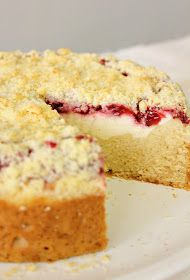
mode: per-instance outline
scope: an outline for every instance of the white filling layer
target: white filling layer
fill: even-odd
[[[153,125],[149,127],[139,124],[134,121],[133,117],[129,116],[107,116],[102,114],[90,115],[81,115],[75,113],[63,114],[65,120],[70,124],[78,126],[82,131],[91,135],[96,136],[103,139],[106,139],[110,137],[115,136],[127,134],[131,134],[135,137],[145,137],[157,127],[164,124],[172,119],[172,116],[169,114],[164,118],[160,121],[158,125]]]

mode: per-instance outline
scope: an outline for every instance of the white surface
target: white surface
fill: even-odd
[[[157,187],[151,184],[132,182],[127,182],[109,179],[108,190],[107,210],[109,235],[110,242],[107,250],[99,254],[75,258],[50,264],[37,264],[37,270],[32,272],[25,268],[32,269],[25,264],[20,265],[12,264],[0,264],[0,280],[7,279],[18,279],[33,280],[35,279],[46,280],[54,279],[59,280],[124,280],[163,280],[167,279],[186,280],[190,279],[190,192],[164,187]],[[166,43],[147,47],[143,46],[119,52],[120,57],[129,57],[138,61],[144,64],[153,64],[168,72],[174,79],[181,83],[186,93],[190,92],[190,37],[179,41]]]

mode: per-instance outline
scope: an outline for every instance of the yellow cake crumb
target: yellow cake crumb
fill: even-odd
[[[37,265],[35,264],[30,264],[26,266],[26,270],[32,272],[38,271],[37,270]]]
[[[5,277],[10,278],[14,277],[16,273],[17,274],[19,271],[20,273],[20,267],[19,266],[15,266],[13,267],[3,275],[5,275]]]

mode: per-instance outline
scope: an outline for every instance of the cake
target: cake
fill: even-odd
[[[104,57],[94,54],[77,54],[65,49],[53,51],[23,53],[19,51],[0,53],[0,116],[1,122],[0,133],[1,137],[0,150],[0,261],[50,261],[96,251],[103,249],[107,245],[105,214],[105,182],[103,160],[105,160],[105,171],[115,176],[126,179],[133,179],[190,189],[190,146],[189,112],[184,94],[179,86],[164,73],[152,67],[143,67],[129,60],[121,61],[110,55]]]

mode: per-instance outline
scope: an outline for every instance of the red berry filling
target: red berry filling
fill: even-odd
[[[0,170],[9,166],[10,163],[8,162],[1,162],[0,160]]]
[[[86,136],[84,135],[77,135],[75,138],[80,141],[81,140],[86,139]]]
[[[33,149],[32,148],[28,148],[28,156],[29,156],[33,153]]]
[[[15,155],[11,156],[10,157],[6,155],[1,158],[0,161],[0,171],[5,168],[9,167],[11,164],[15,164],[15,163],[17,164],[24,161],[26,158],[30,157],[33,152],[33,149],[29,147],[28,148],[26,151],[18,151]]]
[[[159,111],[159,109],[155,108],[146,108],[148,109],[144,112],[140,112],[138,109],[137,113],[133,113],[133,115],[138,123],[142,123],[146,125],[147,126],[157,125],[161,120],[161,119],[165,117],[165,115],[163,111]]]
[[[126,107],[126,106],[118,104],[109,104],[111,105],[106,105],[104,111],[106,113],[117,116],[126,115],[134,114],[133,113],[133,111]]]
[[[122,72],[122,75],[126,77],[128,76],[128,73],[126,72]]]
[[[53,110],[55,109],[58,113],[68,113],[70,110],[69,104],[68,106],[66,103],[62,102],[56,102],[58,101],[51,102],[48,100],[46,100],[46,102],[49,106],[50,104]]]
[[[103,159],[102,155],[100,155],[99,160],[100,160],[100,164],[99,171],[98,172],[101,177],[102,177],[103,181],[104,188],[106,188],[106,182],[105,177],[104,173],[105,175],[104,168],[104,157]]]
[[[157,125],[161,120],[161,119],[165,117],[166,116],[162,113],[157,111],[147,111],[147,114],[145,116],[145,122],[147,126]]]
[[[103,58],[99,60],[99,63],[104,66],[106,66],[106,62],[107,63],[110,61]],[[118,70],[123,76],[127,77],[129,74],[125,71],[121,72],[121,70],[119,69],[115,69]],[[110,67],[110,66],[109,65],[109,67]]]
[[[102,105],[93,106],[93,105],[84,104],[76,106],[69,105],[63,102],[52,101],[46,101],[47,104],[51,105],[52,109],[54,109],[63,114],[72,112],[83,115],[91,115],[96,113],[100,113],[106,115],[122,116],[125,115],[132,116],[137,123],[146,125],[147,126],[157,125],[161,120],[161,119],[165,118],[168,113],[175,119],[176,118],[180,119],[183,124],[189,124],[190,120],[188,116],[187,116],[185,112],[177,110],[178,109],[166,109],[164,108],[160,109],[159,107],[148,107],[145,112],[141,112],[139,108],[138,103],[136,109],[132,109],[124,105],[120,104],[111,104],[102,106]]]
[[[105,65],[107,61],[105,61],[107,60],[103,58],[99,60],[99,62],[101,65]]]
[[[85,140],[89,140],[89,142],[93,142],[93,137],[85,135],[77,135],[75,138],[79,141],[85,139]]]
[[[104,174],[104,170],[103,167],[100,167],[99,169],[99,173],[100,175]]]
[[[51,148],[53,149],[57,147],[57,143],[53,141],[46,141],[45,143]]]
[[[190,119],[189,118],[184,111],[170,110],[166,110],[170,112],[171,112],[172,116],[174,119],[176,118],[180,119],[182,123],[187,124],[189,124],[190,123]]]

